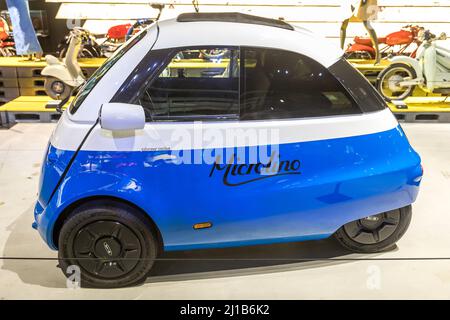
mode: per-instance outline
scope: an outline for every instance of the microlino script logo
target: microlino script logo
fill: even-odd
[[[227,186],[238,186],[260,180],[285,175],[300,174],[300,160],[295,159],[293,160],[281,160],[278,154],[274,152],[271,156],[269,161],[265,164],[260,162],[249,164],[243,163],[239,163],[239,159],[233,154],[227,163],[221,164],[221,159],[217,159],[212,168],[209,175],[210,178],[216,174],[222,174],[223,183]]]

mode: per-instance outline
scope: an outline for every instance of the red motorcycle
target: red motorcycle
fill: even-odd
[[[6,57],[11,56],[15,56],[16,53],[14,40],[12,38],[10,34],[10,31],[9,26],[6,20],[2,17],[0,17],[0,56],[4,56]]]
[[[114,26],[108,29],[107,38],[101,45],[101,51],[104,56],[109,57],[125,42],[127,33],[132,26],[130,23],[124,24]]]
[[[104,56],[109,57],[127,40],[141,29],[159,20],[160,17],[165,6],[164,4],[154,3],[150,7],[159,11],[156,19],[152,19],[148,18],[137,19],[134,24],[130,24],[130,23],[114,26],[109,29],[107,35],[107,39],[101,44],[102,52]]]
[[[399,31],[388,34],[387,36],[378,38],[379,45],[385,45],[379,49],[382,57],[397,55],[408,55],[414,58],[417,50],[421,42],[418,39],[418,34],[422,27],[410,25],[407,25]],[[375,50],[369,37],[360,37],[356,36],[354,39],[354,43],[350,44],[346,50],[345,55],[347,59],[375,59]],[[407,54],[407,49],[414,43],[416,44],[416,48],[411,52]],[[401,46],[396,52],[394,46]]]

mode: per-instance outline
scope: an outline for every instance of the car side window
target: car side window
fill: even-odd
[[[242,74],[243,90],[241,96],[241,120],[285,119],[290,118],[320,117],[324,116],[358,114],[362,112],[352,97],[337,79],[322,65],[308,57],[292,52],[275,49],[261,48],[242,48],[244,64]]]
[[[174,51],[164,70],[150,82],[139,99],[146,113],[147,121],[178,121],[239,119],[239,48],[230,48],[220,47],[218,48],[191,48]]]

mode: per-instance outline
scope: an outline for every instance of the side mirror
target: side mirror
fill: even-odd
[[[100,122],[101,128],[108,130],[117,131],[122,131],[143,129],[145,125],[145,115],[143,107],[139,105],[130,104],[122,103],[106,103],[102,105],[100,113]]]

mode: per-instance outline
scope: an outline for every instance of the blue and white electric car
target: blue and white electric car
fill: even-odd
[[[34,225],[50,248],[59,250],[60,267],[65,271],[69,265],[79,265],[84,285],[104,287],[126,286],[143,281],[160,251],[225,247],[328,238],[333,234],[345,247],[358,252],[377,252],[391,248],[407,229],[411,218],[411,204],[416,200],[422,175],[420,158],[410,145],[397,121],[373,87],[343,59],[341,50],[306,30],[280,21],[232,13],[195,13],[181,15],[176,19],[159,22],[138,33],[100,67],[81,89],[62,117],[51,137],[43,164]]]

